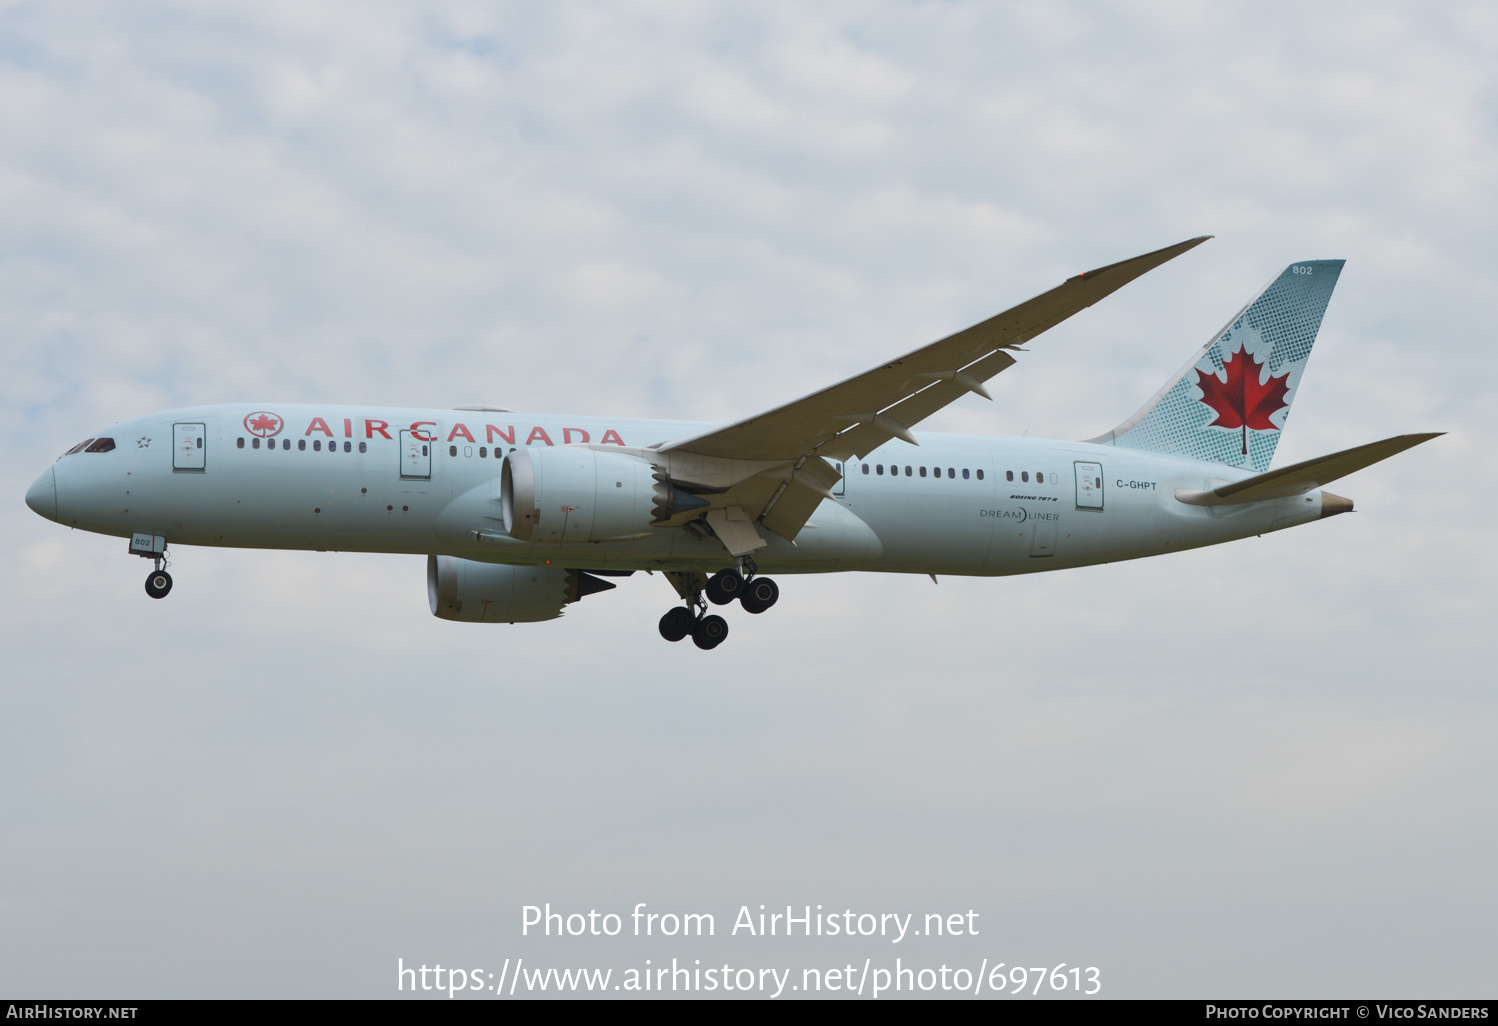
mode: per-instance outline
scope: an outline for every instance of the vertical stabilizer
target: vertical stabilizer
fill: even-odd
[[[1345,261],[1315,260],[1290,264],[1199,351],[1188,364],[1127,421],[1091,442],[1181,455],[1265,472],[1270,465],[1328,302]]]

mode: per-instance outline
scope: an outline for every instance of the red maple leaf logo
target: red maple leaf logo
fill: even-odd
[[[1214,374],[1197,370],[1199,388],[1203,391],[1202,402],[1214,411],[1216,418],[1207,425],[1230,429],[1242,429],[1242,454],[1248,454],[1246,431],[1250,428],[1257,430],[1280,430],[1268,418],[1288,405],[1287,399],[1289,370],[1279,377],[1270,376],[1262,385],[1260,379],[1263,365],[1240,348],[1224,361],[1225,383]]]
[[[282,423],[281,418],[273,413],[263,412],[256,412],[245,417],[244,423],[247,430],[256,436],[265,437],[277,434],[280,430]]]

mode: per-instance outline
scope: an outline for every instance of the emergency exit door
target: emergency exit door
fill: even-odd
[[[203,471],[206,466],[206,429],[204,423],[178,423],[173,425],[173,469],[181,471]]]
[[[400,474],[401,478],[412,478],[427,479],[431,478],[431,440],[420,437],[409,430],[399,430],[401,455]]]
[[[1090,462],[1077,462],[1074,464],[1076,483],[1076,508],[1080,510],[1100,510],[1104,509],[1103,469],[1100,463]]]

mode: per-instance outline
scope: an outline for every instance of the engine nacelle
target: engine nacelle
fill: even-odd
[[[505,531],[518,540],[542,543],[581,543],[630,540],[651,535],[653,524],[664,520],[674,513],[708,503],[678,489],[650,463],[633,456],[571,446],[530,450],[522,449],[506,455],[501,472],[501,505]]]
[[[458,621],[512,623],[545,621],[561,616],[564,604],[577,599],[569,596],[569,591],[575,592],[575,583],[568,578],[579,572],[549,566],[531,567],[484,563],[450,556],[429,555],[427,571],[429,602],[432,613],[439,618]]]

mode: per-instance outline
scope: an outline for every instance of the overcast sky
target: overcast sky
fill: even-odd
[[[1491,4],[389,4],[6,2],[0,12],[0,415],[9,444],[1,488],[0,993],[15,996],[391,996],[397,960],[498,969],[504,958],[621,968],[673,957],[797,967],[875,960],[1099,966],[1107,996],[1491,996],[1498,987],[1498,691],[1494,682],[1494,308],[1498,300],[1498,13]],[[1006,580],[873,576],[782,578],[782,601],[711,653],[660,641],[654,624],[675,597],[661,578],[641,575],[545,624],[449,624],[428,614],[423,557],[176,549],[170,599],[151,602],[123,540],[69,532],[25,509],[23,491],[68,446],[117,420],[175,406],[229,401],[506,406],[521,410],[716,419],[751,414],[977,321],[1075,273],[1203,233],[1218,237],[1037,340],[1018,365],[927,427],[1085,439],[1124,419],[1267,280],[1295,259],[1347,259],[1279,452],[1279,465],[1405,431],[1451,433],[1339,484],[1360,512],[1261,538],[1162,558]],[[980,914],[981,937],[937,943],[542,943],[518,936],[522,904],[709,912],[723,935],[741,904]]]

